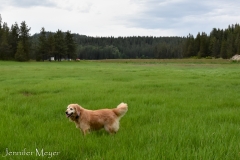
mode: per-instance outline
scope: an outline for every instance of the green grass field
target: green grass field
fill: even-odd
[[[186,60],[115,60],[68,62],[29,62],[25,63],[0,61],[0,159],[32,159],[99,160],[115,160],[119,159],[126,160],[154,159],[169,160],[231,160],[240,159],[240,64],[224,60]],[[91,133],[84,137],[78,128],[65,117],[65,111],[68,104],[77,103],[88,109],[114,108],[121,102],[128,102],[129,109],[126,115],[121,119],[119,132],[115,135],[109,135],[103,130]]]

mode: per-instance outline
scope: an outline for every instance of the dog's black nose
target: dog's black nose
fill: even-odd
[[[65,113],[68,114],[67,110]]]

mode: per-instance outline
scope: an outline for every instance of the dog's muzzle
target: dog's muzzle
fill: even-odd
[[[68,112],[64,112],[66,113],[66,117],[69,118],[73,113],[68,114]]]

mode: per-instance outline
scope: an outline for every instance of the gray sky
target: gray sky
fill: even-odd
[[[186,36],[190,33],[195,36],[198,32],[204,32],[208,34],[211,32],[212,28],[218,28],[223,29],[227,28],[229,24],[233,24],[240,23],[240,1],[238,0],[182,0],[0,0],[0,12],[3,22],[7,22],[9,27],[16,22],[19,24],[23,21],[31,28],[30,32],[33,36],[34,33],[39,33],[42,27],[47,31],[55,32],[59,29],[63,31],[71,30],[71,32],[90,36],[146,36]]]

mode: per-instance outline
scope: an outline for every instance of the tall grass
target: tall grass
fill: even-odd
[[[0,159],[89,159],[212,159],[240,159],[240,101],[239,97],[240,89],[240,69],[239,64],[221,60],[181,60],[168,60],[162,61],[152,60],[140,61],[122,60],[120,61],[92,61],[70,62],[38,62],[23,63],[13,62],[0,62],[0,104],[1,108],[0,117]],[[111,108],[115,107],[122,101],[128,103],[129,109],[126,115],[121,119],[119,132],[113,136],[109,135],[103,130],[91,133],[84,137],[74,124],[68,121],[64,113],[69,103],[78,103],[87,109]],[[14,155],[3,157],[6,153],[6,149],[13,152],[21,152],[25,151],[33,152],[32,155]],[[59,152],[52,157],[47,155],[43,156],[36,155],[36,150],[47,152]]]

